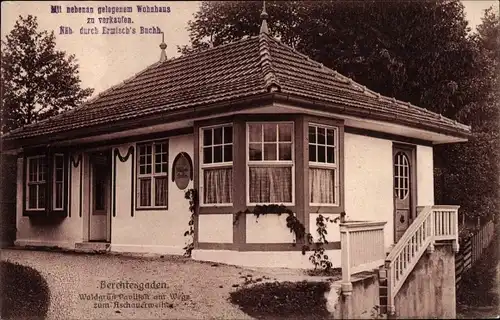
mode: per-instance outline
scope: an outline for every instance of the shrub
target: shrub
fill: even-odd
[[[238,305],[242,311],[253,317],[260,319],[326,319],[331,317],[326,307],[326,301],[325,294],[329,289],[329,284],[325,282],[311,282],[303,281],[301,282],[284,282],[262,283],[249,287],[245,287],[230,294],[230,301],[234,304]]]
[[[30,267],[4,261],[0,261],[0,267],[1,301],[1,319],[44,319],[48,310],[50,299],[50,293],[47,283],[38,271]]]

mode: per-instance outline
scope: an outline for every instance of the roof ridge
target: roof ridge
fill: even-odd
[[[274,68],[273,69],[272,59],[269,46],[268,41],[270,37],[265,33],[261,33],[259,36],[259,51],[260,65],[264,78],[266,89],[271,92],[274,91],[281,91],[281,86],[279,81],[276,76]]]

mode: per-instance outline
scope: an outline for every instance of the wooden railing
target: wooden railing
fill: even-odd
[[[385,249],[384,240],[384,231],[385,221],[368,221],[364,222],[346,222],[340,224],[341,253],[342,283],[350,283],[351,275],[363,271],[372,270],[381,266],[384,264]]]
[[[394,311],[394,298],[408,276],[414,268],[420,258],[426,250],[432,253],[436,241],[447,240],[453,240],[453,248],[458,252],[458,206],[449,206],[437,205],[419,208],[419,214],[392,249],[386,258],[385,263],[385,267],[387,271],[388,307],[389,312]]]
[[[460,286],[462,277],[462,274],[471,268],[477,260],[479,260],[483,254],[483,252],[490,244],[495,233],[494,227],[495,225],[493,221],[489,221],[476,232],[473,236],[461,241],[460,245],[461,249],[455,258],[455,266],[456,284],[457,290]]]

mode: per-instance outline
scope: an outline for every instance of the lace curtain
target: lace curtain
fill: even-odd
[[[204,204],[227,203],[232,203],[232,168],[217,168],[215,169],[204,169]]]
[[[250,184],[249,188],[250,198],[250,202],[255,203],[290,203],[292,200],[292,180],[291,167],[250,167]]]
[[[335,203],[335,172],[333,169],[315,168],[309,168],[309,183],[310,203]]]

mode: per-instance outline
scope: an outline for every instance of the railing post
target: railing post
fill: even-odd
[[[456,209],[453,213],[454,216],[453,223],[454,236],[455,238],[453,242],[452,247],[455,253],[458,253],[460,248],[459,243],[458,232],[459,234],[458,223],[459,216],[458,213],[458,209]]]
[[[344,224],[340,224],[341,248],[341,257],[342,279],[341,288],[343,304],[342,311],[342,319],[348,319],[352,317],[352,288],[351,277],[350,244],[350,236],[348,228]]]
[[[342,283],[350,283],[351,270],[350,255],[350,237],[348,227],[342,224],[340,225],[341,245],[341,257],[342,279]]]
[[[430,230],[430,243],[426,250],[428,252],[426,253],[432,254],[434,251],[435,232],[435,220],[434,211],[435,210],[431,209],[430,218],[430,226],[429,224]]]
[[[387,289],[387,315],[389,319],[394,318],[395,314],[395,309],[393,292],[392,287],[393,289],[393,277],[391,263],[390,261],[386,261],[385,266],[386,271],[387,275],[386,283]]]

